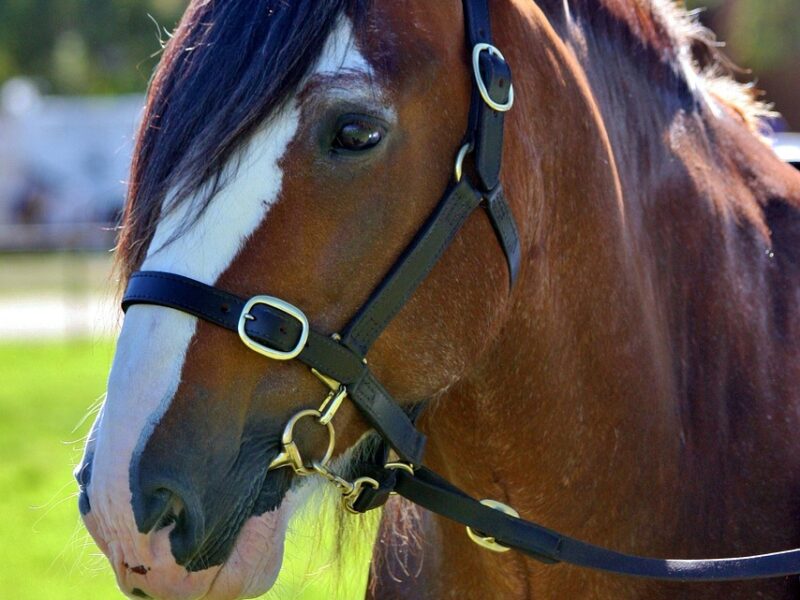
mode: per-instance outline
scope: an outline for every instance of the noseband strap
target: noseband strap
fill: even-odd
[[[630,556],[587,544],[517,517],[512,509],[492,500],[479,502],[422,465],[425,437],[413,425],[422,404],[401,407],[375,377],[366,362],[369,349],[426,277],[476,208],[484,206],[506,258],[511,289],[519,272],[521,252],[517,227],[500,183],[505,114],[515,102],[510,67],[499,50],[492,45],[488,0],[464,0],[466,28],[474,79],[468,129],[456,162],[456,175],[440,203],[399,260],[342,333],[330,336],[313,330],[302,311],[277,298],[258,296],[248,300],[180,275],[158,272],[139,272],[132,275],[122,303],[123,311],[138,303],[173,308],[235,332],[247,347],[276,360],[297,359],[308,365],[331,390],[319,411],[303,410],[287,426],[289,440],[272,464],[276,469],[291,465],[299,475],[318,473],[340,486],[350,512],[363,512],[383,505],[392,492],[466,526],[470,537],[483,547],[497,552],[514,548],[546,563],[564,562],[612,573],[672,581],[714,581],[777,577],[800,573],[800,550],[750,557],[704,560],[662,560]],[[331,431],[330,449],[334,442],[331,421],[340,403],[348,396],[383,440],[367,475],[351,483],[337,476],[320,461],[306,466],[295,447],[290,453],[292,426],[300,417],[314,416]],[[470,154],[473,178],[464,175],[465,160]],[[402,462],[386,463],[390,446]]]
[[[414,464],[420,464],[426,439],[414,426],[404,411],[374,377],[364,360],[336,341],[311,329],[306,344],[297,358],[309,366],[347,386],[348,394],[368,421],[404,460]],[[237,333],[247,300],[183,276],[167,273],[146,271],[132,275],[122,303],[123,311],[136,304],[156,305],[176,309]],[[250,310],[251,319],[247,319],[244,327],[249,338],[265,346],[287,352],[296,346],[302,330],[298,321],[279,309],[261,304]]]

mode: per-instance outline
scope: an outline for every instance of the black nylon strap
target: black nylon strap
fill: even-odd
[[[481,196],[465,179],[450,189],[426,224],[380,285],[343,333],[343,343],[357,353],[364,356],[392,318],[397,314],[433,267],[472,212],[480,205]]]
[[[147,271],[134,273],[131,277],[122,302],[124,312],[133,304],[148,304],[170,307],[193,315],[227,329],[236,332],[240,316],[247,301],[231,294],[186,277],[169,273]],[[309,333],[309,339],[299,359],[340,382],[351,383],[360,379],[364,368],[361,358],[328,337],[317,333],[312,329]],[[288,314],[267,305],[258,305],[250,312],[256,319],[247,323],[246,330],[249,336],[257,342],[281,351],[289,351],[295,347],[301,334],[301,324]]]
[[[483,99],[476,85],[473,85],[468,133],[473,149],[475,168],[482,192],[488,192],[494,189],[499,183],[503,152],[504,124],[504,113],[493,110]],[[487,87],[490,97],[501,105],[508,100],[511,87],[511,73],[509,65],[498,57],[488,52],[482,52],[480,56],[480,74]],[[465,2],[465,23],[468,48],[469,68],[473,71],[472,52],[476,45],[483,43],[493,44],[490,13],[487,2]]]
[[[510,283],[512,287],[518,275],[521,262],[521,250],[516,223],[504,196],[502,185],[498,184],[494,191],[485,198],[485,206],[492,224],[505,252],[510,279]]]
[[[482,191],[487,192],[493,189],[499,184],[503,153],[505,113],[496,111],[489,107],[478,92],[473,92],[474,112],[474,128],[473,153],[476,172]],[[480,56],[480,70],[482,78],[486,82],[490,96],[500,103],[505,103],[509,97],[511,73],[508,63],[484,51]]]
[[[416,429],[408,416],[381,384],[377,380],[369,369],[365,368],[361,379],[354,385],[348,387],[348,395],[358,407],[371,426],[383,437],[387,440],[403,460],[412,464],[417,465],[421,463],[426,440],[425,436]]]
[[[297,359],[348,386],[348,392],[371,426],[380,432],[402,459],[416,465],[421,462],[425,441],[425,436],[418,432],[404,411],[375,379],[360,357],[329,337],[319,334],[312,329],[305,347]],[[247,301],[236,296],[200,282],[175,274],[156,272],[139,272],[132,275],[122,303],[123,311],[135,304],[149,304],[177,309],[237,333],[239,319]],[[256,342],[281,351],[289,351],[295,347],[300,338],[301,326],[297,320],[282,311],[266,305],[258,305],[250,311],[256,320],[247,321],[246,332]]]
[[[505,113],[494,109],[486,103],[475,83],[472,90],[467,143],[472,144],[472,153],[479,188],[486,198],[485,206],[507,259],[511,286],[515,283],[519,270],[521,257],[518,232],[511,212],[501,188],[500,180],[503,152]],[[504,104],[509,100],[512,87],[512,72],[507,62],[489,51],[484,51],[479,56],[479,71],[477,75],[485,83],[490,98],[499,104]],[[492,44],[491,20],[487,1],[465,2],[465,24],[469,55],[470,69],[474,71],[471,55],[476,45],[483,43]]]
[[[479,503],[429,469],[417,468],[413,476],[403,471],[395,471],[396,483],[395,491],[409,500],[434,512],[494,538],[502,544],[521,551],[545,563],[563,562],[582,567],[617,574],[652,579],[687,582],[732,581],[790,576],[800,573],[800,549],[756,556],[723,559],[683,560],[660,559],[631,556],[579,541],[531,522],[513,517]]]

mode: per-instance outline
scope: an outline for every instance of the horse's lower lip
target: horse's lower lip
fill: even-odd
[[[294,488],[297,482],[297,478],[293,478],[291,470],[287,469],[279,469],[266,472],[252,509],[251,516],[258,516],[265,513],[279,508],[289,490]]]

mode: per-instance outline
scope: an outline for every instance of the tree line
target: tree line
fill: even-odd
[[[160,41],[173,29],[186,5],[187,0],[1,0],[0,5],[0,83],[11,78],[21,76],[32,78],[45,93],[66,94],[104,94],[133,92],[144,90],[160,49]]]

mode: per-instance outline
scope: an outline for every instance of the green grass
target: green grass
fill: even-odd
[[[0,590],[14,590],[13,595],[17,600],[84,598],[119,598],[110,569],[101,569],[102,563],[92,558],[97,548],[87,544],[87,536],[79,526],[70,469],[80,458],[80,438],[86,434],[90,422],[75,430],[88,406],[103,393],[106,373],[113,352],[110,343],[79,343],[42,345],[0,344],[0,461],[0,515]]]
[[[124,598],[117,588],[110,568],[79,523],[71,469],[81,456],[82,439],[88,431],[91,419],[81,422],[88,408],[104,392],[105,380],[113,352],[112,343],[103,342],[24,343],[0,343],[0,528],[0,597],[22,600],[99,600]],[[363,596],[370,546],[362,541],[349,547],[347,564],[332,564],[333,526],[319,527],[320,512],[324,522],[332,522],[331,510],[321,509],[319,503],[310,503],[309,509],[292,523],[286,554],[286,562],[275,592],[264,598],[312,600],[337,597],[349,600]],[[362,529],[361,539],[369,539],[375,522]]]

